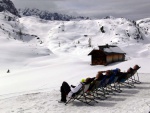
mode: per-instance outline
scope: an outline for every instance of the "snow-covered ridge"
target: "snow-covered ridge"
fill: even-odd
[[[49,20],[56,20],[67,21],[75,19],[83,19],[81,20],[86,19],[90,19],[88,17],[78,16],[78,17],[66,15],[67,14],[60,14],[56,12],[54,13],[47,11],[37,9],[33,8],[35,9],[24,8],[26,9],[19,9],[19,13],[23,16],[34,16],[38,17],[42,19]]]

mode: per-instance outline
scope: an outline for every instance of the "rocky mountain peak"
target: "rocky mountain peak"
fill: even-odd
[[[20,17],[20,16],[12,1],[8,0],[0,0],[0,12],[5,11],[7,11],[19,17]]]
[[[66,15],[67,14],[62,14],[55,12],[53,13],[48,11],[36,9],[37,8],[32,9],[27,8],[23,9],[19,9],[20,14],[24,16],[36,16],[42,19],[49,20],[58,20],[67,21],[75,19],[82,19],[80,20],[86,19],[90,19],[88,17],[78,16],[78,17]]]

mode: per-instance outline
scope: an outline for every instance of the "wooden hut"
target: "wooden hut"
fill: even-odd
[[[104,46],[99,46],[99,48],[100,49],[96,50],[95,49],[91,51],[88,55],[91,55],[91,65],[108,65],[108,64],[120,61],[124,61],[125,59],[125,54],[127,54],[123,52],[119,47],[112,45],[102,45]]]

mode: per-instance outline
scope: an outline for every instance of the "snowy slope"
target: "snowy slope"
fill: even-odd
[[[33,17],[27,17],[17,18],[13,21],[7,21],[3,13],[0,13],[0,24],[3,29],[0,29],[0,50],[1,54],[0,59],[0,73],[1,71],[0,80],[0,113],[53,113],[57,112],[68,113],[84,112],[87,113],[100,113],[104,112],[111,113],[128,113],[142,113],[149,112],[150,98],[149,100],[150,86],[150,76],[149,63],[150,65],[149,37],[141,30],[148,24],[138,22],[140,27],[133,22],[123,18],[113,18],[97,20],[66,21],[48,21]],[[94,77],[98,71],[112,69],[119,67],[122,71],[126,71],[129,67],[133,67],[136,63],[142,67],[139,71],[139,75],[142,82],[143,83],[132,89],[123,88],[123,92],[119,94],[113,95],[105,101],[99,101],[99,103],[91,107],[88,106],[77,101],[66,106],[57,102],[60,98],[60,87],[62,82],[66,81],[70,84],[76,84],[83,78],[90,77]],[[123,51],[127,53],[127,61],[123,62],[114,63],[108,66],[90,66],[90,56],[86,56],[92,49],[96,48],[99,44],[111,44],[117,44]],[[89,37],[91,40],[92,47],[89,47]],[[10,73],[6,73],[7,69],[10,69]],[[6,14],[12,17],[14,15]],[[104,32],[102,33],[102,25]]]
[[[150,40],[150,18],[144,18],[146,19],[142,19],[137,21],[137,25],[139,26],[140,30],[147,39]]]
[[[41,41],[35,36],[33,36],[29,34],[24,34],[22,30],[22,36],[19,35],[20,31],[20,29],[23,29],[23,27],[16,19],[19,18],[9,13],[5,13],[1,12],[0,15],[0,50],[1,54],[0,59],[0,63],[1,73],[6,72],[7,69],[17,69],[21,68],[21,67],[26,65],[26,61],[30,59],[35,58],[42,56],[45,56],[51,54],[51,51],[45,47],[39,46],[37,45],[41,45],[40,43]],[[14,20],[12,21],[8,21],[7,18],[9,17],[14,18]]]
[[[63,52],[86,55],[94,48],[97,48],[98,45],[111,44],[116,44],[122,48],[130,57],[138,57],[143,56],[142,52],[143,54],[144,52],[144,57],[149,57],[149,50],[148,52],[149,46],[149,41],[150,43],[149,37],[146,37],[145,34],[140,31],[138,26],[133,23],[133,22],[123,18],[115,18],[96,20],[91,20],[71,21],[46,21],[33,17],[24,17],[19,19],[21,23],[25,26],[26,26],[26,32],[31,34],[35,34],[38,35],[48,48],[54,52]],[[89,48],[89,39],[91,39],[91,42],[92,48]],[[102,25],[105,32],[106,33],[102,33],[101,29]],[[133,48],[129,50],[132,52],[128,52],[127,48]]]

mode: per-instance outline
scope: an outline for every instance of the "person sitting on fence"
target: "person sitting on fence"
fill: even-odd
[[[64,104],[67,100],[67,97],[71,98],[73,94],[74,94],[79,91],[84,84],[88,84],[91,83],[92,79],[90,78],[85,78],[87,79],[82,79],[80,83],[76,86],[71,85],[70,87],[68,83],[64,81],[62,84],[61,89],[60,87],[61,96],[61,100],[58,102],[64,102]]]

